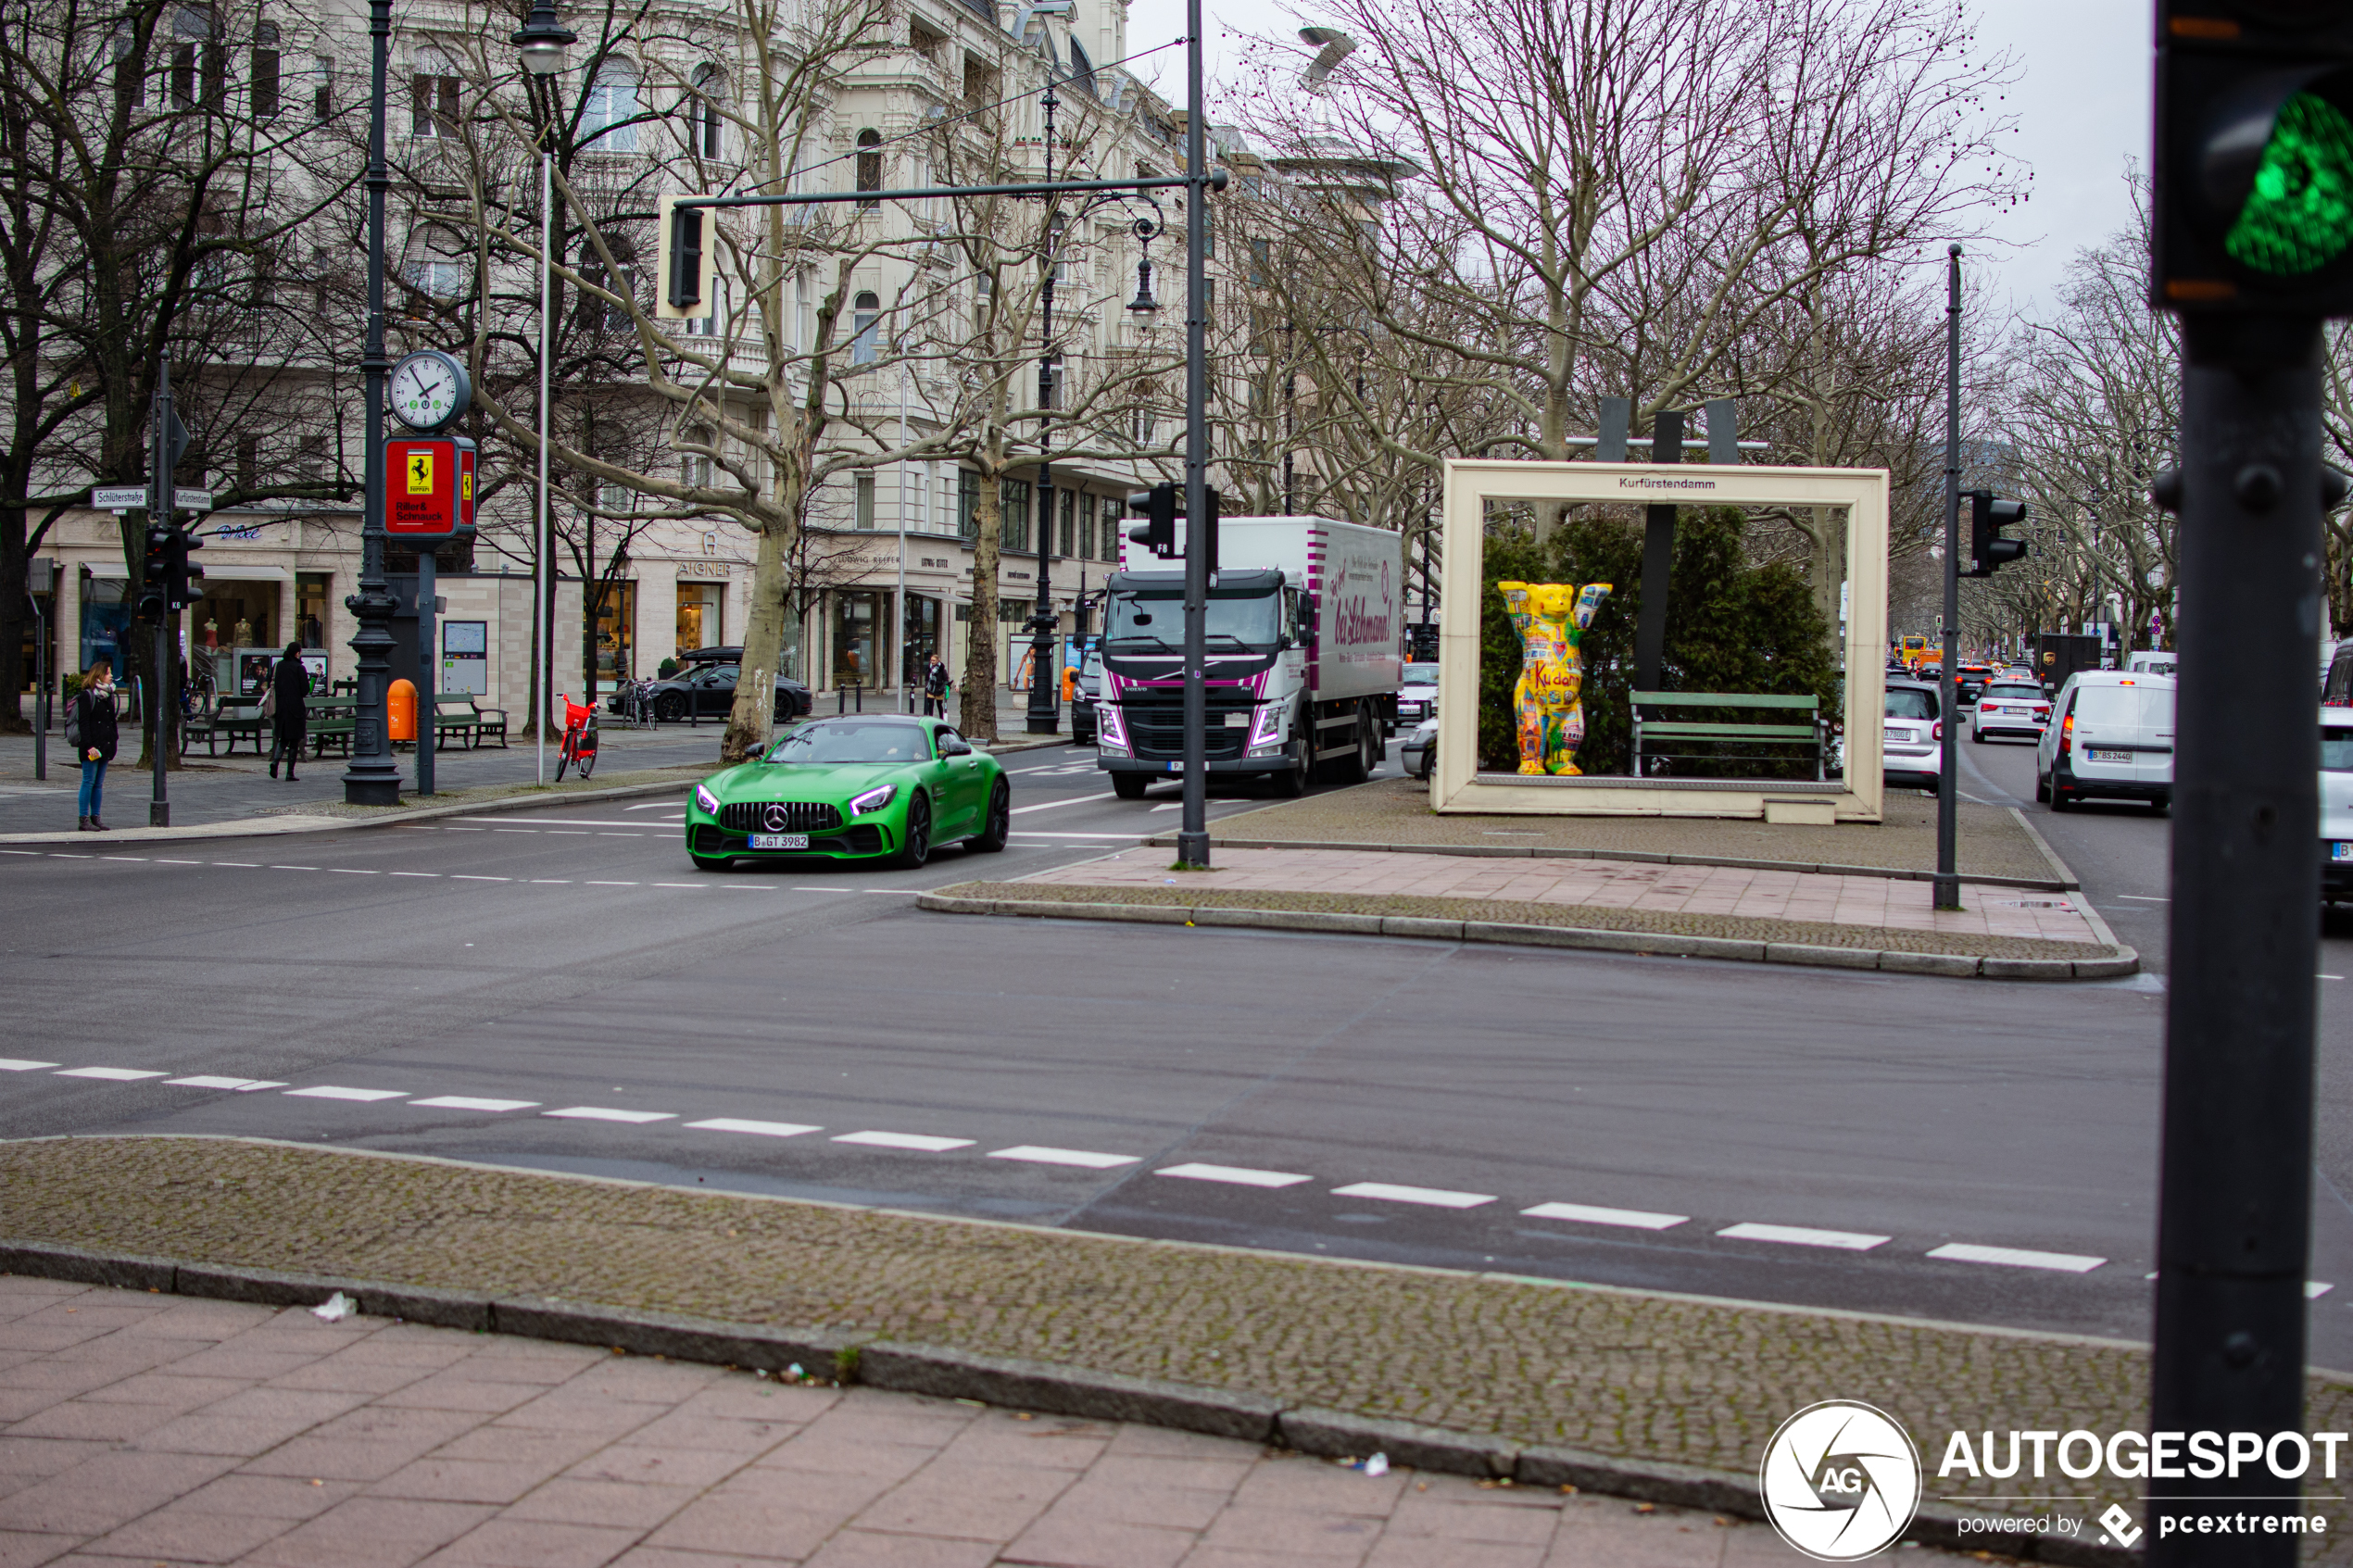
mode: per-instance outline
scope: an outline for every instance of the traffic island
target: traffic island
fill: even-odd
[[[1906,879],[1701,864],[1670,865],[1579,858],[1491,860],[1429,852],[1226,847],[1210,872],[1174,872],[1155,849],[1129,850],[1014,881],[962,883],[920,897],[920,908],[947,913],[1107,920],[1209,927],[1236,926],[1564,947],[1993,979],[2111,979],[2134,972],[2139,961],[2081,897],[1964,883],[1959,910],[1934,910],[1931,884]]]
[[[1679,864],[1712,864],[1924,880],[1934,874],[1936,804],[1933,795],[1891,789],[1884,795],[1881,822],[1827,825],[1716,818],[1630,816],[1442,815],[1430,810],[1428,784],[1412,779],[1386,779],[1228,816],[1209,824],[1213,844],[1239,847],[1328,847],[1482,856],[1618,859]],[[1958,807],[1957,872],[1969,881],[2047,891],[2072,891],[2079,884],[2016,809],[1963,800]],[[1149,842],[1173,847],[1174,836],[1163,834]]]
[[[1387,1453],[1393,1463],[1760,1516],[1755,1469],[1768,1436],[1791,1414],[1827,1397],[1869,1400],[1906,1424],[1930,1473],[1916,1538],[1980,1549],[1990,1543],[1962,1520],[2024,1487],[1936,1471],[1952,1432],[2145,1430],[2146,1352],[2132,1343],[1654,1294],[1532,1278],[1344,1261],[237,1139],[204,1137],[90,1137],[0,1143],[0,1271],[269,1304],[315,1305],[340,1289],[366,1313],[777,1372],[796,1365],[827,1378],[1071,1415],[1149,1422],[1324,1454]],[[2353,1429],[2353,1380],[2317,1372],[2307,1380],[2312,1429]],[[2132,1482],[2069,1481],[2092,1515],[2116,1501],[2139,1513]],[[2043,1561],[2137,1562],[2094,1541],[2043,1539]]]

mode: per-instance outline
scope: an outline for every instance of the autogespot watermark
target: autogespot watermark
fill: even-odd
[[[2279,1483],[2280,1491],[2205,1495],[2171,1489],[2157,1497],[2134,1489],[2158,1535],[2325,1537],[2332,1521],[2317,1505],[2344,1500],[2342,1493],[2317,1493],[2312,1484],[2336,1481],[2351,1434],[2069,1430],[1952,1431],[1936,1473],[1940,1481],[2049,1482],[2059,1477],[2072,1481]],[[1919,1451],[1902,1424],[1874,1406],[1831,1399],[1803,1409],[1783,1424],[1768,1444],[1759,1476],[1767,1517],[1790,1547],[1817,1562],[1843,1562],[1868,1558],[1903,1537],[1914,1523],[1924,1487]],[[1937,1500],[1956,1506],[1953,1526],[1961,1538],[1995,1549],[2018,1549],[2025,1537],[2086,1538],[2130,1550],[2150,1532],[2113,1495],[2064,1495],[2024,1489],[2011,1498],[1947,1492]]]

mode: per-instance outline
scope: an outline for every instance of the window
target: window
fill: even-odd
[[[144,62],[136,53],[136,37],[129,25],[125,24],[117,31],[112,39],[113,84],[118,102],[126,108],[143,106],[145,102]]]
[[[852,366],[874,365],[878,356],[879,322],[879,297],[872,292],[861,292],[853,301],[853,336],[850,345]]]
[[[1030,547],[1031,485],[1026,482],[1004,480],[1000,482],[1000,549],[1006,553],[1026,553]]]
[[[312,117],[315,122],[323,123],[331,119],[333,110],[333,60],[330,56],[313,56],[311,77]]]
[[[249,492],[258,487],[260,469],[260,443],[258,437],[245,436],[238,439],[235,453],[235,483],[237,490]]]
[[[1120,558],[1119,530],[1125,520],[1125,502],[1105,498],[1101,504],[1101,516],[1100,552],[1101,559],[1116,563]]]
[[[1068,558],[1077,553],[1076,526],[1076,492],[1065,489],[1060,492],[1060,509],[1056,544],[1056,555]]]
[[[1251,263],[1248,279],[1248,285],[1255,290],[1270,286],[1272,241],[1268,239],[1252,239],[1249,243],[1251,253]]]
[[[712,483],[713,461],[708,452],[688,452],[682,455],[682,482],[691,486],[708,487]],[[710,446],[715,445],[715,433],[707,426],[688,426],[682,433],[682,439],[689,445]]]
[[[979,476],[970,470],[959,470],[957,473],[957,530],[960,536],[968,541],[976,539],[978,533]]]
[[[910,49],[923,58],[937,63],[943,46],[948,43],[947,35],[930,27],[922,18],[910,18]]]
[[[1049,358],[1044,386],[1044,407],[1051,410],[1063,407],[1063,357],[1057,353]]]
[[[604,483],[597,487],[595,506],[599,512],[625,516],[634,509],[635,493],[628,486],[617,483]]]
[[[1130,439],[1136,445],[1149,446],[1155,441],[1156,413],[1149,408],[1139,408],[1130,411]]]
[[[877,130],[866,129],[857,134],[856,173],[856,190],[862,192],[881,191],[883,157],[880,149],[881,137]],[[879,207],[879,201],[868,199],[856,203],[860,210],[870,210]]]
[[[1095,555],[1096,528],[1099,498],[1089,492],[1080,497],[1077,527],[1078,544],[1076,554],[1083,558]]]
[[[698,68],[692,80],[694,97],[688,115],[690,150],[704,159],[715,160],[723,157],[725,92],[724,73],[717,67],[707,65]]]
[[[306,483],[319,483],[327,477],[327,438],[322,434],[304,434],[300,439],[296,466],[296,476]]]
[[[874,474],[868,473],[856,476],[854,483],[853,516],[854,528],[863,531],[872,531],[875,526],[875,482]]]
[[[448,302],[459,298],[463,289],[463,275],[460,263],[456,260],[427,255],[420,255],[409,262],[405,270],[408,284],[416,292],[436,301]]]
[[[175,13],[173,25],[174,47],[171,79],[173,103],[180,108],[197,105],[200,74],[203,107],[219,108],[225,95],[226,53],[216,34],[214,20],[208,10],[183,6]]]
[[[410,135],[421,139],[446,138],[456,135],[460,115],[459,79],[451,62],[435,52],[419,56],[410,82]]]
[[[618,267],[610,272],[596,262],[584,262],[580,270],[584,282],[630,299],[636,298],[637,270],[633,250],[625,236],[610,235],[607,245]],[[582,325],[611,331],[631,329],[635,325],[627,306],[599,298],[583,291],[575,318]]]
[[[250,60],[249,104],[252,119],[258,122],[274,119],[280,113],[281,85],[281,57],[279,50],[279,31],[274,23],[257,24]]]
[[[638,72],[631,61],[610,57],[602,63],[584,99],[579,122],[580,145],[607,153],[633,153],[637,150]]]
[[[973,114],[973,122],[985,129],[993,122],[993,115],[989,112],[997,96],[997,72],[982,60],[967,54],[963,66],[963,98],[965,109]]]

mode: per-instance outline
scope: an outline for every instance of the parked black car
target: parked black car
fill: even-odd
[[[724,717],[732,709],[736,686],[740,674],[740,647],[695,649],[681,659],[682,668],[671,677],[652,683],[649,691],[655,719],[661,721],[679,721],[694,717]],[[782,722],[809,714],[813,707],[813,696],[805,684],[779,675],[774,684],[774,720]]]

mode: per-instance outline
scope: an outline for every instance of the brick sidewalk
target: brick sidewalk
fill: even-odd
[[[1375,897],[1450,897],[1682,914],[1806,922],[1951,935],[2095,943],[2103,941],[2071,896],[1963,884],[1959,911],[1936,911],[1931,883],[1873,876],[1578,859],[1476,858],[1443,854],[1363,850],[1245,848],[1219,848],[1213,871],[1171,877],[1165,850],[1143,848],[1025,877],[1022,884],[1153,888],[1175,885],[1195,892],[1257,890]]]
[[[1398,1470],[1378,1477],[1240,1441],[863,1389],[786,1385],[728,1370],[358,1316],[328,1324],[311,1313],[0,1275],[0,1564],[248,1563],[276,1567],[748,1568],[956,1568],[1022,1564],[1063,1568],[1726,1568],[1798,1562],[1768,1528],[1718,1516]],[[1906,1562],[1958,1562],[1947,1553],[1911,1549]]]

